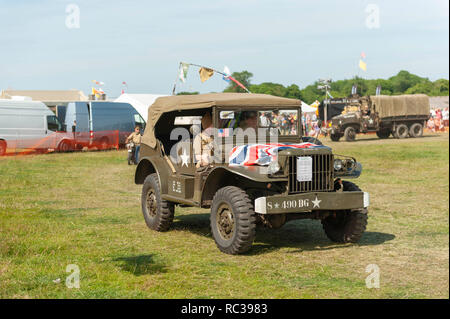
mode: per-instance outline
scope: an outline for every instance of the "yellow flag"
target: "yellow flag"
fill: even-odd
[[[367,66],[365,62],[361,60],[359,62],[359,66],[362,70],[366,71],[367,70]]]
[[[201,67],[199,71],[200,77],[202,83],[209,79],[214,73],[214,71],[212,69]]]

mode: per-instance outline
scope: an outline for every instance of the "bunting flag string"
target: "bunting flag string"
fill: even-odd
[[[202,66],[199,70],[200,79],[202,83],[203,83],[211,77],[213,76],[214,72],[214,70],[209,68],[203,67]]]
[[[247,93],[251,93],[244,85],[234,78],[231,75],[230,69],[226,65],[223,72],[197,64],[182,62],[180,62],[176,80],[175,81],[172,92],[172,95],[175,95],[176,85],[179,79],[183,83],[187,82],[186,81],[188,70],[190,66],[195,66],[200,68],[199,73],[201,82],[203,83],[213,76],[215,72],[216,73],[221,74],[224,81],[228,82],[232,81],[241,88],[244,89]]]

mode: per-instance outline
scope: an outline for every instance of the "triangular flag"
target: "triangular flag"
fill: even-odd
[[[366,71],[367,70],[367,66],[365,62],[361,60],[359,62],[359,66],[362,70]]]
[[[202,83],[209,79],[214,74],[214,70],[207,68],[201,67],[199,71],[200,77]]]
[[[180,71],[179,76],[180,80],[184,83],[186,81],[188,69],[189,69],[189,64],[187,63],[183,63],[183,61],[180,65]]]
[[[226,66],[225,65],[223,73],[226,75],[223,76],[223,80],[227,81],[225,82],[230,82],[230,78],[228,77],[232,74],[231,73],[230,69]]]

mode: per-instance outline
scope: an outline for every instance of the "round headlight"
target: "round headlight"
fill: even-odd
[[[269,166],[268,167],[268,171],[270,174],[274,174],[278,172],[279,170],[280,172],[281,167],[277,160],[270,162]]]
[[[335,159],[334,162],[334,170],[339,171],[343,168],[343,164],[342,160],[338,159]]]

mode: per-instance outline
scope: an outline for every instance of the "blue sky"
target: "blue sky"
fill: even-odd
[[[0,1],[0,89],[80,89],[88,93],[94,79],[105,82],[104,89],[109,96],[119,96],[123,80],[128,83],[130,93],[146,93],[169,94],[177,74],[178,62],[183,61],[202,64],[222,70],[225,64],[233,71],[248,70],[254,74],[253,83],[270,81],[286,85],[294,83],[302,88],[320,78],[345,79],[358,74],[366,78],[386,78],[404,69],[432,80],[449,77],[449,9],[447,0],[409,1],[324,1],[265,0],[153,1],[83,1],[79,0],[57,1]],[[217,75],[202,84],[197,74],[198,70],[193,68],[189,71],[187,84],[179,85],[179,90],[193,90],[203,92],[222,91],[227,84]],[[80,29],[66,28],[66,7],[75,3],[80,9]],[[380,14],[380,28],[366,28],[368,14],[365,10],[368,4],[377,4]],[[367,72],[359,71],[357,66],[361,51],[366,52]]]

